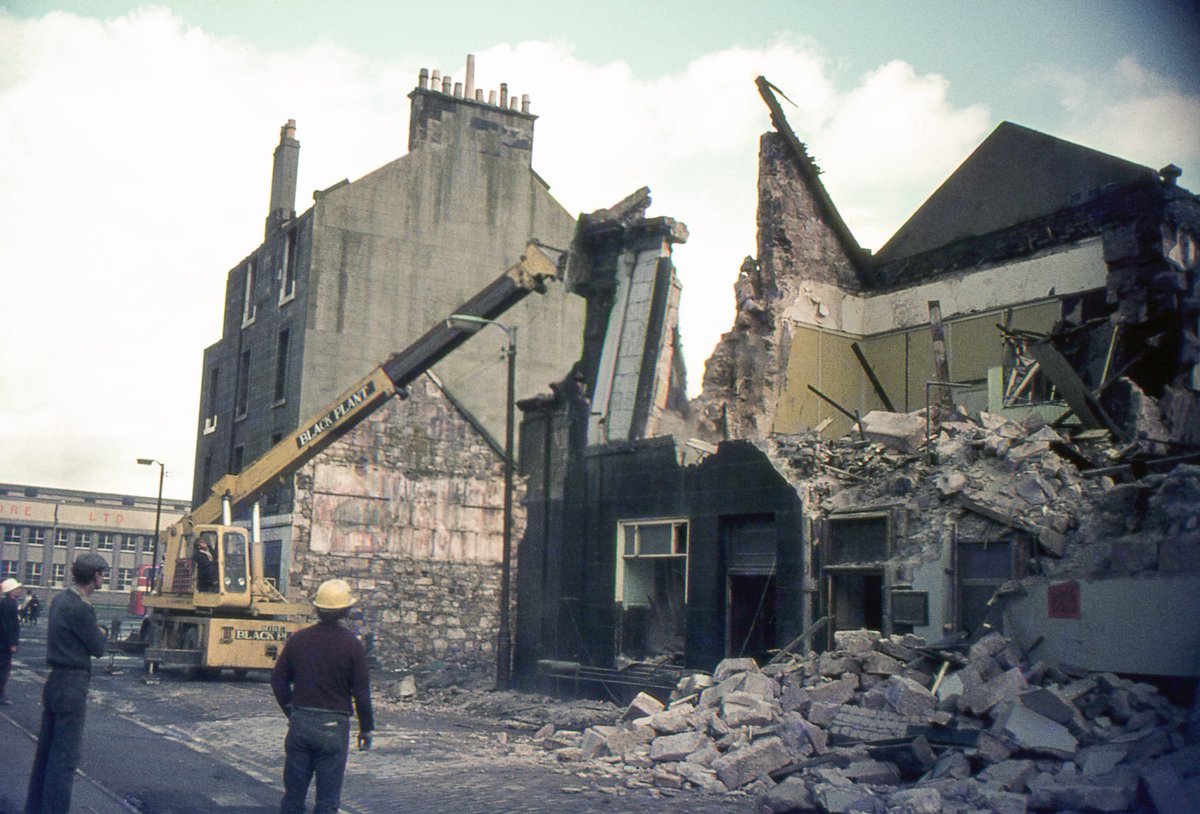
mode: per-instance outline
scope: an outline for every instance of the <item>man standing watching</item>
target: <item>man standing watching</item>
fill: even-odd
[[[281,814],[304,814],[306,796],[312,777],[316,776],[316,797],[313,814],[335,814],[339,808],[349,743],[349,720],[353,711],[358,712],[358,749],[369,750],[374,723],[365,650],[356,637],[341,623],[356,602],[345,580],[333,579],[320,584],[314,603],[320,622],[290,636],[272,672],[271,685],[277,701],[290,721],[285,741],[284,794],[280,808]]]
[[[35,757],[29,783],[25,807],[25,814],[69,814],[74,772],[79,764],[92,659],[104,656],[106,632],[98,623],[89,599],[93,592],[102,585],[105,573],[109,568],[107,561],[95,553],[88,552],[78,556],[72,566],[73,586],[57,595],[50,604],[46,656],[50,671],[42,693],[43,710]]]
[[[0,705],[11,705],[12,701],[6,696],[6,688],[11,669],[12,660],[18,649],[20,633],[20,623],[18,615],[18,601],[20,594],[21,583],[12,577],[0,582]]]

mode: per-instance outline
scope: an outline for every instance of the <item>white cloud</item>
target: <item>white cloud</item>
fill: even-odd
[[[1142,65],[1133,56],[1123,56],[1103,73],[1086,73],[1058,68],[1044,68],[1032,71],[1023,82],[1035,90],[1047,89],[1059,98],[1066,115],[1063,125],[1054,135],[1155,168],[1174,162],[1185,170],[1182,184],[1194,189],[1199,186],[1194,179],[1200,175],[1200,96],[1184,92],[1174,79],[1158,74]]]
[[[259,243],[269,190],[270,158],[283,120],[297,118],[302,149],[297,207],[308,207],[309,191],[360,176],[405,152],[409,92],[422,65],[461,75],[461,66],[441,66],[413,52],[382,63],[325,44],[300,51],[269,51],[193,28],[164,8],[147,8],[102,23],[59,12],[24,21],[0,11],[0,152],[10,160],[0,165],[0,274],[7,301],[6,341],[0,345],[0,480],[89,489],[151,493],[154,477],[133,459],[148,455],[168,462],[168,495],[189,495],[202,349],[219,338],[225,272]],[[690,377],[695,388],[713,344],[732,322],[731,286],[743,256],[753,253],[758,137],[771,126],[752,79],[763,73],[797,103],[787,116],[821,163],[835,200],[865,246],[879,244],[981,137],[987,116],[980,107],[956,108],[946,100],[947,81],[893,61],[866,75],[847,93],[838,93],[833,70],[813,42],[783,37],[764,49],[731,48],[699,58],[675,74],[645,79],[619,60],[596,65],[578,58],[565,42],[543,41],[498,45],[477,53],[477,86],[530,94],[537,120],[534,165],[572,212],[607,207],[643,184],[652,187],[655,213],[686,221],[693,237],[676,255],[684,289],[683,322]]]

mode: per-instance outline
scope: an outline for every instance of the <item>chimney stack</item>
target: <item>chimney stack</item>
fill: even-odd
[[[272,232],[295,215],[295,200],[298,170],[298,158],[300,145],[295,136],[296,130],[296,121],[290,118],[281,128],[280,141],[274,152],[269,208],[266,224],[266,235],[269,239]]]

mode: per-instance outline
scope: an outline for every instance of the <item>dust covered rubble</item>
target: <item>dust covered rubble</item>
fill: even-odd
[[[1109,674],[1083,674],[1040,663],[1023,665],[1011,641],[991,633],[965,651],[937,650],[913,636],[882,637],[872,630],[837,632],[835,650],[760,666],[752,659],[726,659],[711,675],[695,674],[682,679],[666,705],[643,693],[609,723],[565,732],[548,723],[532,739],[564,764],[601,764],[613,773],[661,788],[755,795],[762,812],[1022,812],[1029,810],[1130,811],[1193,811],[1200,805],[1200,737],[1182,709],[1173,705],[1153,686]]]
[[[825,516],[880,506],[903,507],[892,557],[901,565],[915,566],[938,558],[956,524],[1001,524],[1025,533],[1035,544],[1025,578],[1086,579],[1117,575],[1173,574],[1200,571],[1200,466],[1181,463],[1166,473],[1143,472],[1136,468],[1119,474],[1094,476],[1083,470],[1118,466],[1148,452],[1139,446],[1116,447],[1106,432],[1089,432],[1068,440],[1034,413],[1019,423],[986,411],[972,417],[960,411],[929,425],[930,446],[925,450],[925,411],[908,414],[870,413],[862,417],[862,434],[828,441],[815,433],[773,436],[766,453],[817,516]]]

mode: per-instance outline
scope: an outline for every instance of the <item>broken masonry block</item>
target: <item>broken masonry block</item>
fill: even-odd
[[[844,675],[841,679],[807,688],[809,699],[814,702],[822,702],[836,704],[844,704],[851,700],[859,688],[859,676],[855,674]]]
[[[924,417],[913,413],[908,414],[872,411],[862,416],[859,423],[864,436],[869,440],[905,454],[911,454],[919,451],[925,445],[926,421]]]
[[[881,652],[864,653],[861,659],[862,671],[869,674],[885,676],[898,675],[904,667],[901,662]]]
[[[623,728],[607,737],[606,747],[609,754],[623,758],[633,752],[645,750],[655,737],[655,731],[649,727],[637,725],[632,725]]]
[[[936,789],[928,788],[914,788],[895,791],[889,795],[886,806],[887,814],[941,814],[946,808],[940,794]]]
[[[749,672],[757,672],[759,669],[757,662],[752,658],[729,658],[721,661],[717,666],[713,673],[713,679],[719,683],[736,673]]]
[[[766,775],[781,768],[790,763],[790,756],[782,739],[777,736],[770,736],[739,748],[731,750],[713,762],[712,766],[718,777],[727,788],[732,790],[742,787],[759,776]]]
[[[1079,810],[1119,812],[1128,810],[1136,804],[1139,779],[1137,773],[1130,769],[1118,769],[1101,778],[1085,778],[1065,772],[1053,776],[1039,775],[1030,782],[1030,805],[1034,808],[1042,808],[1054,810]]]
[[[766,794],[762,801],[763,806],[773,814],[783,814],[787,812],[804,811],[812,810],[815,806],[815,799],[802,778],[796,776],[792,776],[787,778]]]
[[[682,776],[661,766],[655,766],[652,772],[652,782],[657,788],[678,789],[683,788],[684,780]]]
[[[1027,797],[1023,794],[989,788],[985,786],[977,791],[977,796],[990,814],[1027,814]]]
[[[885,688],[885,694],[889,705],[898,714],[906,716],[921,716],[926,715],[934,710],[937,702],[933,695],[923,686],[911,679],[895,675],[888,678]]]
[[[656,763],[667,762],[676,762],[685,760],[688,755],[701,749],[707,740],[707,736],[698,732],[686,732],[673,735],[666,735],[655,738],[651,744],[650,753],[650,759]]]
[[[665,706],[657,699],[644,692],[639,692],[623,713],[620,720],[627,721],[649,716],[662,711]]]
[[[834,632],[834,651],[840,651],[844,650],[851,655],[855,655],[872,651],[881,638],[881,632],[861,628],[852,630],[839,630]]]
[[[872,791],[864,787],[856,785],[842,786],[837,786],[826,784],[821,784],[814,787],[813,792],[821,809],[830,814],[848,814],[852,812],[868,812],[876,810],[878,799]]]
[[[886,744],[868,747],[868,754],[873,758],[895,765],[905,777],[916,777],[924,774],[932,769],[936,761],[936,757],[928,740],[921,735],[906,743],[898,744]]]
[[[1033,777],[1037,770],[1032,760],[1024,760],[1008,759],[987,766],[978,775],[978,779],[990,785],[998,786],[1006,791],[1015,792],[1025,792],[1028,782]]]
[[[838,709],[828,729],[829,735],[835,743],[851,743],[885,741],[906,737],[911,720],[906,716],[885,710],[876,710],[845,705]]]
[[[968,711],[979,717],[1003,702],[1014,700],[1026,686],[1023,676],[1019,668],[1015,667],[998,675],[989,681],[977,684],[970,684],[965,691],[962,699]]]
[[[646,719],[647,726],[659,734],[676,734],[692,727],[690,709],[676,708],[658,712]]]
[[[971,776],[971,767],[969,759],[960,751],[951,750],[945,752],[935,763],[929,774],[930,779],[940,779],[947,778],[962,779]]]
[[[727,790],[712,769],[689,761],[671,765],[671,770],[688,782],[709,793],[723,792]]]
[[[1006,714],[998,719],[997,723],[1001,732],[1012,739],[1019,747],[1027,750],[1064,759],[1071,759],[1076,753],[1079,743],[1064,726],[1035,712],[1022,704],[1011,704]]]
[[[838,655],[833,652],[825,652],[818,659],[818,670],[821,675],[832,677],[837,677],[847,673],[856,673],[861,672],[861,668],[857,660],[846,655]]]
[[[899,769],[893,763],[871,759],[854,761],[843,770],[844,775],[853,782],[871,785],[896,785],[900,783],[901,778]]]
[[[760,672],[749,672],[744,674],[743,680],[739,688],[739,692],[750,694],[769,701],[779,698],[780,692],[780,687],[777,681]]]
[[[588,760],[607,755],[608,751],[607,743],[609,735],[616,731],[616,727],[602,727],[607,730],[614,730],[609,732],[602,732],[600,727],[589,727],[584,733],[580,746],[581,754],[584,759]]]

